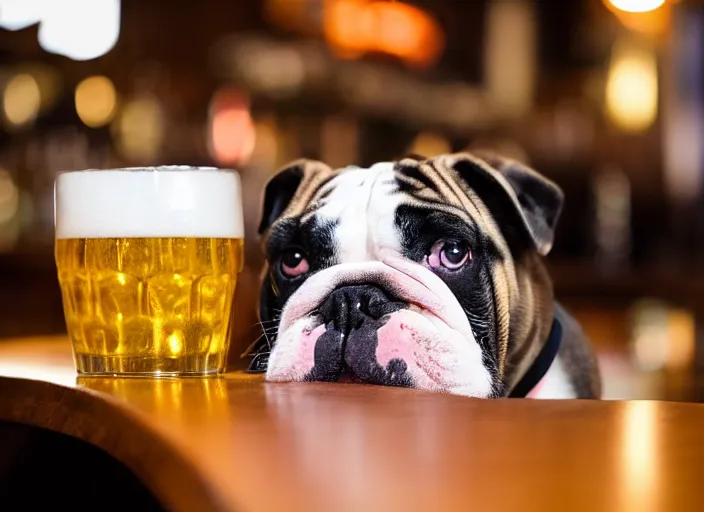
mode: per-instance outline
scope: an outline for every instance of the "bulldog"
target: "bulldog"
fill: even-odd
[[[274,382],[310,381],[355,382],[416,388],[471,397],[600,398],[601,388],[596,358],[578,323],[554,300],[552,284],[541,258],[550,252],[564,197],[559,186],[522,164],[493,154],[465,153],[378,163],[366,169],[353,166],[335,170],[319,161],[299,160],[281,170],[266,185],[260,227],[267,259],[261,287],[260,319],[266,335],[253,348],[250,372],[266,372],[266,380]]]

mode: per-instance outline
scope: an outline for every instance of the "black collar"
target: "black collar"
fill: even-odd
[[[531,366],[508,396],[511,398],[522,398],[527,396],[535,387],[545,375],[554,361],[560,347],[562,336],[562,327],[557,318],[554,318],[550,333],[545,344]]]

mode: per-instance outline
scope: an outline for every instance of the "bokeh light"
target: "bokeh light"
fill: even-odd
[[[9,172],[3,169],[0,169],[0,224],[3,224],[11,220],[17,213],[19,205],[19,191],[12,177]]]
[[[211,154],[219,163],[228,165],[245,162],[251,157],[255,144],[255,128],[249,110],[249,105],[246,97],[236,89],[223,89],[215,94],[211,103],[210,114],[210,124],[208,141]]]
[[[100,127],[109,123],[114,116],[117,104],[117,97],[115,89],[110,79],[104,76],[92,76],[81,81],[76,88],[75,95],[75,105],[77,114],[83,123],[92,128]]]
[[[654,122],[657,116],[658,104],[658,84],[657,65],[655,56],[652,52],[628,43],[621,43],[615,46],[606,86],[606,100],[607,114],[615,125],[626,132],[641,132],[649,128]]]
[[[37,23],[41,20],[42,8],[46,0],[0,0],[0,27],[7,30],[20,30]]]
[[[626,7],[632,6],[636,10],[630,9],[622,9],[609,0],[604,0],[605,5],[616,17],[624,27],[631,31],[640,33],[648,36],[657,37],[668,32],[672,25],[672,5],[677,1],[671,0],[668,2],[659,2],[648,0],[648,2],[640,2],[631,0],[616,2],[618,5],[622,5]],[[649,5],[657,7],[650,9],[646,9]]]
[[[635,361],[639,368],[645,371],[657,371],[665,369],[677,370],[685,368],[691,364],[695,354],[696,338],[696,324],[692,312],[682,308],[673,307],[660,300],[646,299],[637,302],[634,307],[632,318],[632,337],[631,342]]]
[[[696,322],[692,312],[684,309],[672,309],[670,312],[670,341],[666,366],[671,369],[683,369],[688,367],[692,362],[695,356],[696,338]]]
[[[661,369],[666,365],[668,354],[669,333],[668,328],[668,306],[661,301],[650,299],[643,299],[634,305],[632,325],[632,348],[635,361],[642,370],[649,371],[656,371]]]
[[[19,127],[23,127],[32,123],[36,118],[40,108],[41,102],[41,95],[39,86],[35,78],[29,74],[24,73],[16,75],[9,80],[5,87],[3,95],[3,108],[5,119],[10,126]]]
[[[665,0],[606,0],[614,7],[617,9],[628,12],[640,13],[647,12],[657,9],[665,3]]]
[[[419,155],[425,157],[431,157],[451,152],[451,147],[449,141],[441,135],[431,132],[421,132],[415,138],[408,151],[409,153]]]
[[[164,137],[165,124],[163,108],[156,96],[152,95],[145,95],[128,102],[115,120],[114,127],[117,145],[121,153],[127,158],[133,161],[143,163],[151,162],[158,156]]]
[[[19,237],[21,226],[21,213],[20,209],[21,201],[21,196],[20,191],[11,173],[4,169],[0,168],[0,252],[10,251],[14,248]]]
[[[118,40],[120,31],[120,0],[64,0],[47,2],[42,5],[41,20],[38,37],[40,45],[45,51],[61,55],[79,61],[94,59],[107,53],[114,47]]]
[[[357,58],[368,52],[378,52],[396,56],[412,66],[427,67],[436,62],[445,47],[444,35],[440,26],[429,14],[417,7],[402,3],[374,1],[370,2],[359,0],[329,0],[324,5],[324,33],[326,40],[336,54],[342,58]]]

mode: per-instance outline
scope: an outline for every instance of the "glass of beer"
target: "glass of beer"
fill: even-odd
[[[230,337],[231,312],[238,275],[242,269],[244,228],[239,175],[233,170],[176,166],[73,171],[58,174],[55,184],[55,255],[67,328],[78,373],[83,375],[198,376],[222,373],[225,369]]]

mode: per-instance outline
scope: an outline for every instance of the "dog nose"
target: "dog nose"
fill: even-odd
[[[326,324],[332,323],[334,329],[347,335],[354,329],[359,329],[366,320],[371,319],[375,320],[398,309],[398,304],[389,297],[380,287],[373,285],[351,285],[335,289],[320,308],[320,314]]]
[[[337,381],[347,370],[363,381],[372,383],[381,382],[381,375],[386,375],[387,369],[381,367],[376,360],[377,332],[386,322],[385,316],[408,307],[408,304],[391,295],[382,288],[374,284],[365,283],[338,287],[330,294],[316,312],[326,325],[325,330],[319,337],[314,350],[315,364],[309,375],[309,380],[320,381]],[[405,371],[392,370],[399,375],[405,375]]]

